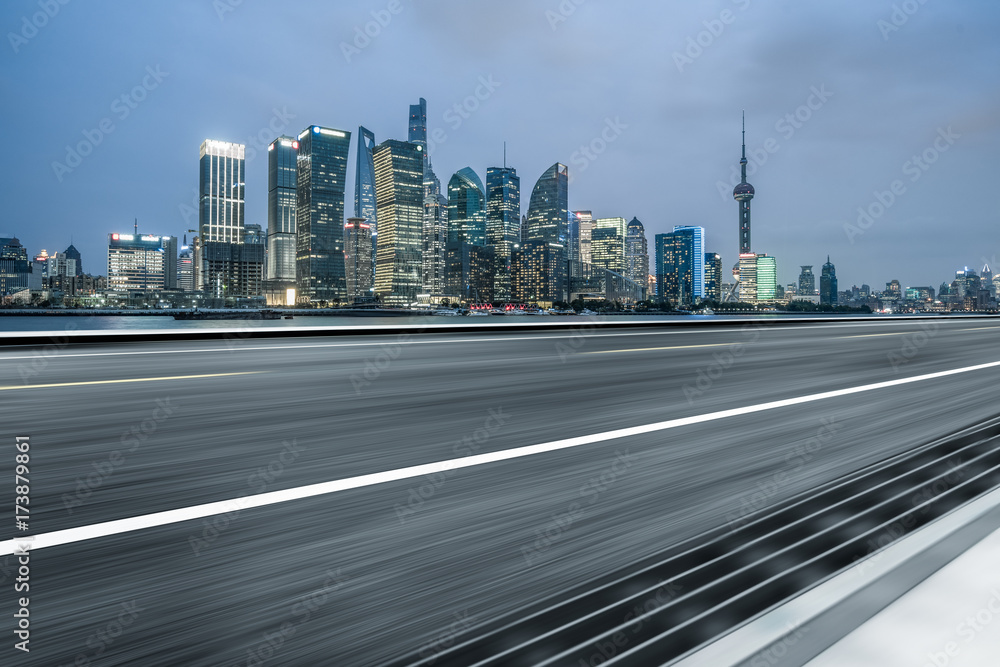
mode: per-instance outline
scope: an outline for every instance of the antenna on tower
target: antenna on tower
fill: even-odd
[[[138,235],[137,228],[137,218],[135,218],[134,221],[134,231],[135,235]]]
[[[506,143],[504,140],[503,145],[503,165],[506,170]]]
[[[742,155],[745,159],[745,109],[742,112]]]

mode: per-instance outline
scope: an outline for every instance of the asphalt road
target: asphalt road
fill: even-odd
[[[14,649],[16,556],[0,556],[0,608],[5,619],[0,665],[374,665],[419,650],[428,656],[454,642],[455,634],[640,561],[664,548],[917,444],[1000,413],[996,389],[1000,368],[987,368],[623,437],[427,475],[240,510],[241,497],[766,403],[1000,361],[1000,322],[984,318],[953,321],[686,329],[550,332],[222,341],[0,349],[1,479],[14,480],[14,436],[30,436],[30,531],[36,535],[231,499],[230,512],[37,549],[30,554],[30,654]],[[10,480],[0,486],[9,517],[0,530],[10,552],[15,490]]]

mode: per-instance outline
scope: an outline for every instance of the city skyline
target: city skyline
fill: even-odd
[[[507,141],[507,162],[530,184],[553,162],[568,164],[571,179],[569,208],[642,220],[650,237],[683,223],[706,227],[706,248],[721,253],[727,267],[736,262],[731,195],[740,109],[747,108],[749,179],[763,194],[754,201],[754,246],[778,258],[779,283],[793,282],[798,264],[819,265],[831,253],[844,285],[898,280],[909,285],[935,283],[961,266],[995,265],[992,232],[997,223],[984,178],[998,146],[994,67],[997,46],[987,37],[998,25],[997,9],[978,3],[975,23],[967,7],[925,5],[897,30],[879,29],[892,9],[859,4],[777,8],[737,3],[675,9],[669,26],[655,22],[659,9],[642,8],[624,20],[595,3],[580,4],[571,15],[524,3],[462,11],[441,2],[403,8],[359,53],[343,54],[381,7],[352,8],[299,3],[278,14],[243,4],[219,15],[210,3],[117,10],[109,17],[65,7],[36,37],[8,52],[10,87],[45,78],[52,83],[8,113],[7,134],[30,123],[47,128],[29,147],[17,141],[5,177],[25,199],[14,202],[0,235],[19,237],[31,253],[76,244],[89,271],[103,265],[105,233],[126,228],[134,217],[147,233],[182,235],[197,218],[189,146],[210,138],[247,144],[246,222],[266,225],[266,146],[312,122],[353,130],[363,124],[381,139],[406,137],[405,105],[427,98],[428,148],[440,175],[469,166],[479,174],[503,163],[503,141]],[[325,74],[340,87],[368,86],[379,76],[379,92],[347,101],[305,81],[306,71],[286,73],[292,57],[261,57],[252,47],[265,25],[275,40],[296,37],[313,61],[329,60]],[[230,92],[214,92],[199,70],[203,61],[217,59],[223,71],[237,76],[238,105]],[[467,30],[457,44],[427,37],[472,22],[497,22],[506,29],[474,41]],[[667,92],[625,88],[627,60],[641,62],[639,75],[664,80]],[[736,18],[705,47],[696,40],[725,8]],[[1,9],[0,22],[14,31],[29,5],[10,4]],[[566,112],[563,92],[586,91],[592,102]],[[492,55],[503,39],[529,43],[524,54]],[[413,44],[431,41],[404,69],[391,64]],[[919,72],[923,85],[901,95],[891,82]],[[59,55],[81,51],[84,38],[100,69]],[[165,46],[181,32],[192,37],[190,53],[177,53]],[[664,32],[653,55],[642,38],[654,23]],[[940,226],[963,231],[946,244],[929,241]],[[639,32],[621,54],[603,44],[623,42],[626,25]],[[322,26],[338,25],[331,40],[312,39]],[[851,40],[854,58],[835,51],[839,38]],[[799,50],[795,63],[778,57],[793,41]],[[878,213],[883,212],[858,226],[858,207]],[[155,39],[140,38],[151,21],[161,27]],[[574,54],[572,66],[555,54],[561,47]],[[93,138],[85,156],[67,155],[86,142]],[[129,58],[108,57],[117,47],[129,49]],[[837,182],[837,197],[829,199],[829,182]],[[352,167],[345,190],[355,189]],[[892,194],[895,180],[906,190]]]

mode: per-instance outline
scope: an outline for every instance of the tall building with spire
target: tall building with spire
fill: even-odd
[[[377,237],[377,222],[373,152],[376,144],[374,133],[362,126],[358,127],[358,141],[356,159],[354,207],[354,217],[364,218],[370,229],[373,239]]]
[[[740,255],[752,253],[751,246],[751,207],[750,203],[755,193],[753,186],[747,182],[747,163],[745,141],[745,116],[744,114],[742,137],[743,135],[742,150],[742,156],[740,161],[741,169],[741,181],[734,189],[734,197],[739,204],[739,221]]]
[[[823,265],[820,280],[820,303],[835,305],[838,301],[838,284],[835,267],[830,260],[828,255],[826,263]]]

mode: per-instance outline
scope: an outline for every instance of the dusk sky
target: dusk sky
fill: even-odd
[[[641,2],[582,0],[275,2],[256,0],[70,1],[48,18],[38,0],[7,0],[1,4],[4,160],[1,168],[6,213],[0,223],[0,236],[17,235],[32,255],[77,245],[87,273],[106,274],[106,234],[130,229],[138,217],[140,232],[179,236],[196,227],[199,144],[206,138],[247,143],[246,221],[266,228],[267,142],[316,123],[353,132],[346,205],[351,212],[357,125],[373,130],[377,141],[406,138],[408,105],[427,98],[429,132],[445,139],[430,149],[435,172],[445,184],[456,170],[470,165],[480,176],[506,158],[521,176],[523,213],[536,178],[555,161],[570,165],[569,208],[592,210],[597,217],[636,216],[644,223],[653,254],[653,235],[680,225],[703,225],[707,250],[722,253],[727,281],[738,250],[737,205],[731,194],[740,155],[740,112],[744,108],[751,165],[753,250],[777,256],[779,281],[795,281],[801,264],[822,265],[829,253],[843,289],[864,282],[879,290],[894,277],[907,286],[938,285],[960,268],[1000,264],[1000,215],[995,188],[1000,150],[1000,6],[995,2],[924,0]],[[880,214],[858,226],[858,207]]]

